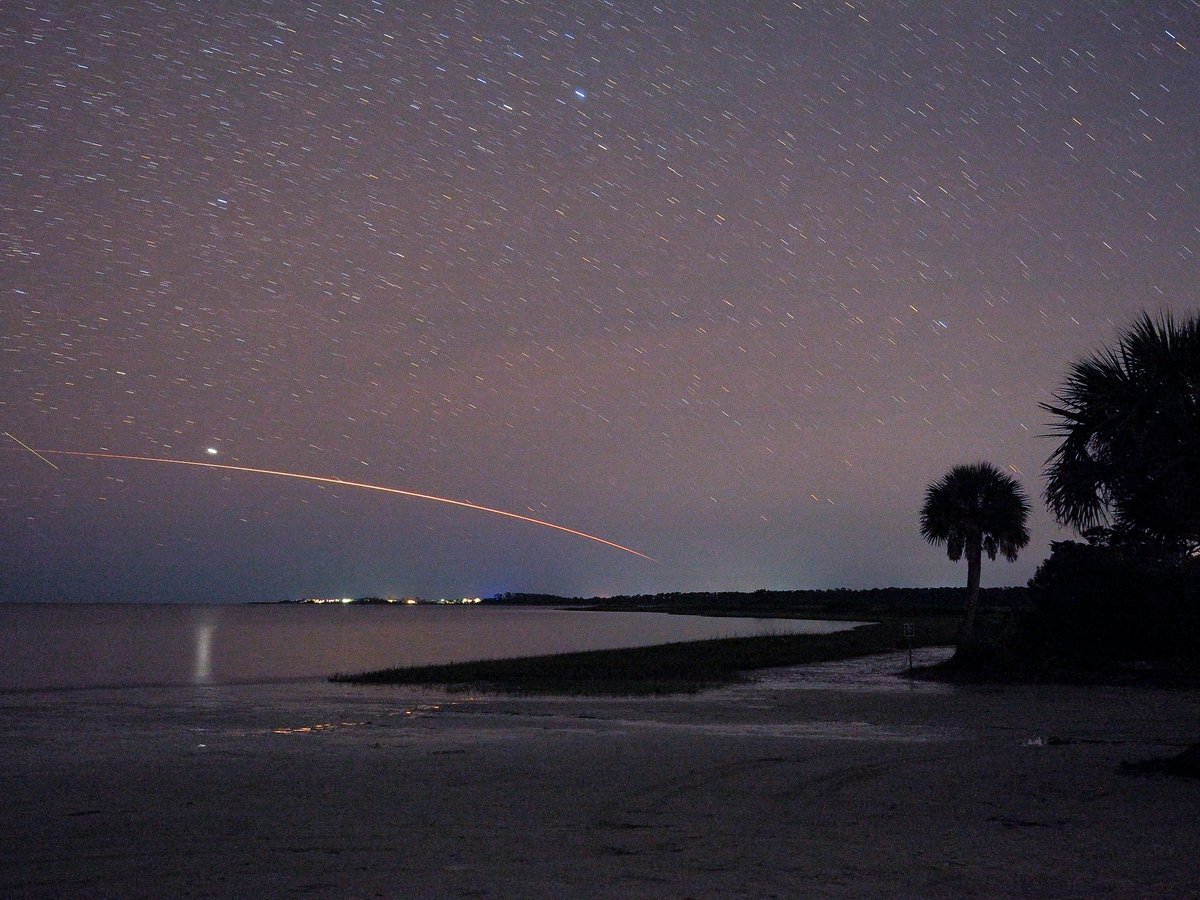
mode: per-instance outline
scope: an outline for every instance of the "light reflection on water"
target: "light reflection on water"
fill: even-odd
[[[362,727],[370,727],[379,724],[372,720],[355,721],[322,722],[309,725],[283,726],[272,728],[270,733],[278,735],[298,735],[315,734]],[[396,711],[390,711],[385,714],[386,719],[397,718],[412,719],[432,715],[442,710],[441,704],[419,704],[415,706]]]
[[[307,734],[327,732],[339,729],[352,728],[372,724],[361,720],[360,722],[335,722],[289,727],[279,727],[272,729],[272,733],[280,735]]]
[[[198,685],[210,683],[213,679],[212,664],[212,645],[215,626],[211,624],[197,624],[195,628],[195,660],[193,672],[193,682]]]

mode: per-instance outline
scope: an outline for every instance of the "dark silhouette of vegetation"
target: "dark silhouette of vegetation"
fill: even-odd
[[[1028,544],[1030,536],[1026,526],[1029,504],[1025,494],[1015,479],[986,462],[955,466],[942,478],[928,486],[920,515],[920,533],[931,545],[945,545],[950,559],[956,561],[965,555],[968,563],[967,592],[964,621],[960,632],[958,654],[963,655],[977,652],[975,629],[980,593],[981,556],[985,552],[993,561],[1000,552],[1010,561],[1015,561],[1020,550]]]
[[[865,656],[899,649],[903,639],[899,621],[872,624],[830,634],[773,635],[674,643],[647,647],[594,651],[383,670],[353,675],[336,675],[330,680],[364,684],[427,684],[522,693],[638,695],[692,692],[740,680],[751,670]],[[955,624],[952,619],[921,619],[915,626],[914,646],[942,645],[950,641]]]
[[[1062,440],[1045,465],[1045,500],[1057,520],[1082,531],[1110,522],[1103,541],[1057,545],[1032,582],[1049,650],[1095,666],[1136,659],[1143,661],[1173,660],[1169,671],[1195,678],[1200,649],[1200,340],[1200,313],[1179,323],[1167,313],[1154,322],[1145,312],[1119,339],[1116,347],[1075,362],[1054,402],[1042,406],[1059,420],[1052,426]],[[1175,757],[1138,764],[1138,768],[1179,775],[1200,776],[1200,743]]]
[[[484,604],[576,607],[609,611],[647,611],[682,614],[843,619],[873,619],[894,616],[918,617],[960,614],[963,607],[961,588],[888,588],[866,589],[786,590],[679,592],[588,598],[509,592],[485,599]],[[1028,605],[1027,587],[982,588],[980,606],[1017,610]]]
[[[1087,668],[1120,667],[1134,661],[1154,666],[1169,661],[1171,671],[1188,675],[1200,654],[1200,334],[1200,315],[1179,322],[1167,313],[1155,320],[1145,313],[1118,337],[1117,345],[1074,363],[1053,403],[1042,406],[1058,418],[1052,427],[1061,441],[1047,461],[1045,499],[1055,518],[1081,532],[1088,542],[1058,541],[1029,585],[1036,609],[1034,638],[1048,656]]]
[[[1173,317],[1141,315],[1119,338],[1116,346],[1072,364],[1062,390],[1044,408],[1058,419],[1051,426],[1060,443],[1045,464],[1045,501],[1059,522],[1077,529],[1087,541],[1057,541],[1029,584],[1030,606],[1018,616],[987,658],[941,667],[951,678],[1077,681],[1149,681],[1194,685],[1200,677],[1200,315],[1178,322]],[[1200,751],[1195,748],[1169,765],[1195,768]]]
[[[1052,426],[1061,443],[1047,461],[1045,500],[1059,522],[1083,531],[1109,522],[1120,539],[1143,544],[1156,541],[1183,554],[1200,549],[1200,314],[1178,323],[1169,313],[1154,321],[1145,313],[1119,338],[1116,348],[1105,350],[1072,364],[1062,390],[1044,408],[1059,419]]]
[[[1196,667],[1200,654],[1200,563],[1158,545],[1126,542],[1107,530],[1088,531],[1089,543],[1070,541],[1052,542],[1050,557],[1041,564],[1029,584],[1035,611],[1027,638],[1030,648],[1049,663],[1075,669],[1115,668],[1135,660],[1145,663],[1170,661],[1175,669]]]

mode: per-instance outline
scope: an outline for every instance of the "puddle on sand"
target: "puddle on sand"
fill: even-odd
[[[730,723],[631,721],[616,723],[629,727],[642,727],[665,729],[717,736],[740,737],[768,737],[872,742],[925,743],[945,741],[961,738],[964,733],[960,728],[919,725],[887,725],[861,721],[834,720],[772,723]]]
[[[930,693],[954,693],[954,685],[907,678],[908,656],[907,651],[851,659],[766,670],[754,678],[753,687],[777,690],[804,689],[877,692]],[[914,667],[933,665],[949,658],[955,652],[952,646],[914,649],[912,657]]]

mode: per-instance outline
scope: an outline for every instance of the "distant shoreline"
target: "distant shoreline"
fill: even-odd
[[[507,592],[487,597],[442,598],[437,600],[409,597],[310,598],[251,602],[287,605],[356,605],[403,606],[421,605],[541,606],[565,609],[634,612],[665,612],[699,615],[732,615],[762,618],[872,619],[900,616],[961,615],[965,598],[963,587],[888,587],[737,591],[695,591],[586,597],[526,592]],[[982,588],[981,601],[985,607],[1006,609],[1021,608],[1029,605],[1029,589],[1023,586]]]
[[[927,587],[905,588],[888,587],[862,589],[840,588],[814,590],[696,591],[586,598],[530,593],[506,593],[484,599],[484,605],[550,606],[636,612],[652,611],[709,615],[736,615],[757,617],[839,619],[875,619],[906,616],[962,615],[965,596],[962,587]],[[981,605],[995,609],[1025,608],[1029,603],[1029,590],[1023,586],[985,588],[981,590]]]

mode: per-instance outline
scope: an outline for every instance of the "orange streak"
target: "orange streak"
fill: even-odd
[[[352,481],[336,478],[244,466],[111,453],[56,450],[31,451],[36,453],[168,464],[284,477],[313,482],[352,487],[432,501],[493,514],[549,528],[592,541],[626,552],[650,561],[656,561],[651,557],[631,548],[585,532],[529,516],[466,501],[368,483]]]

